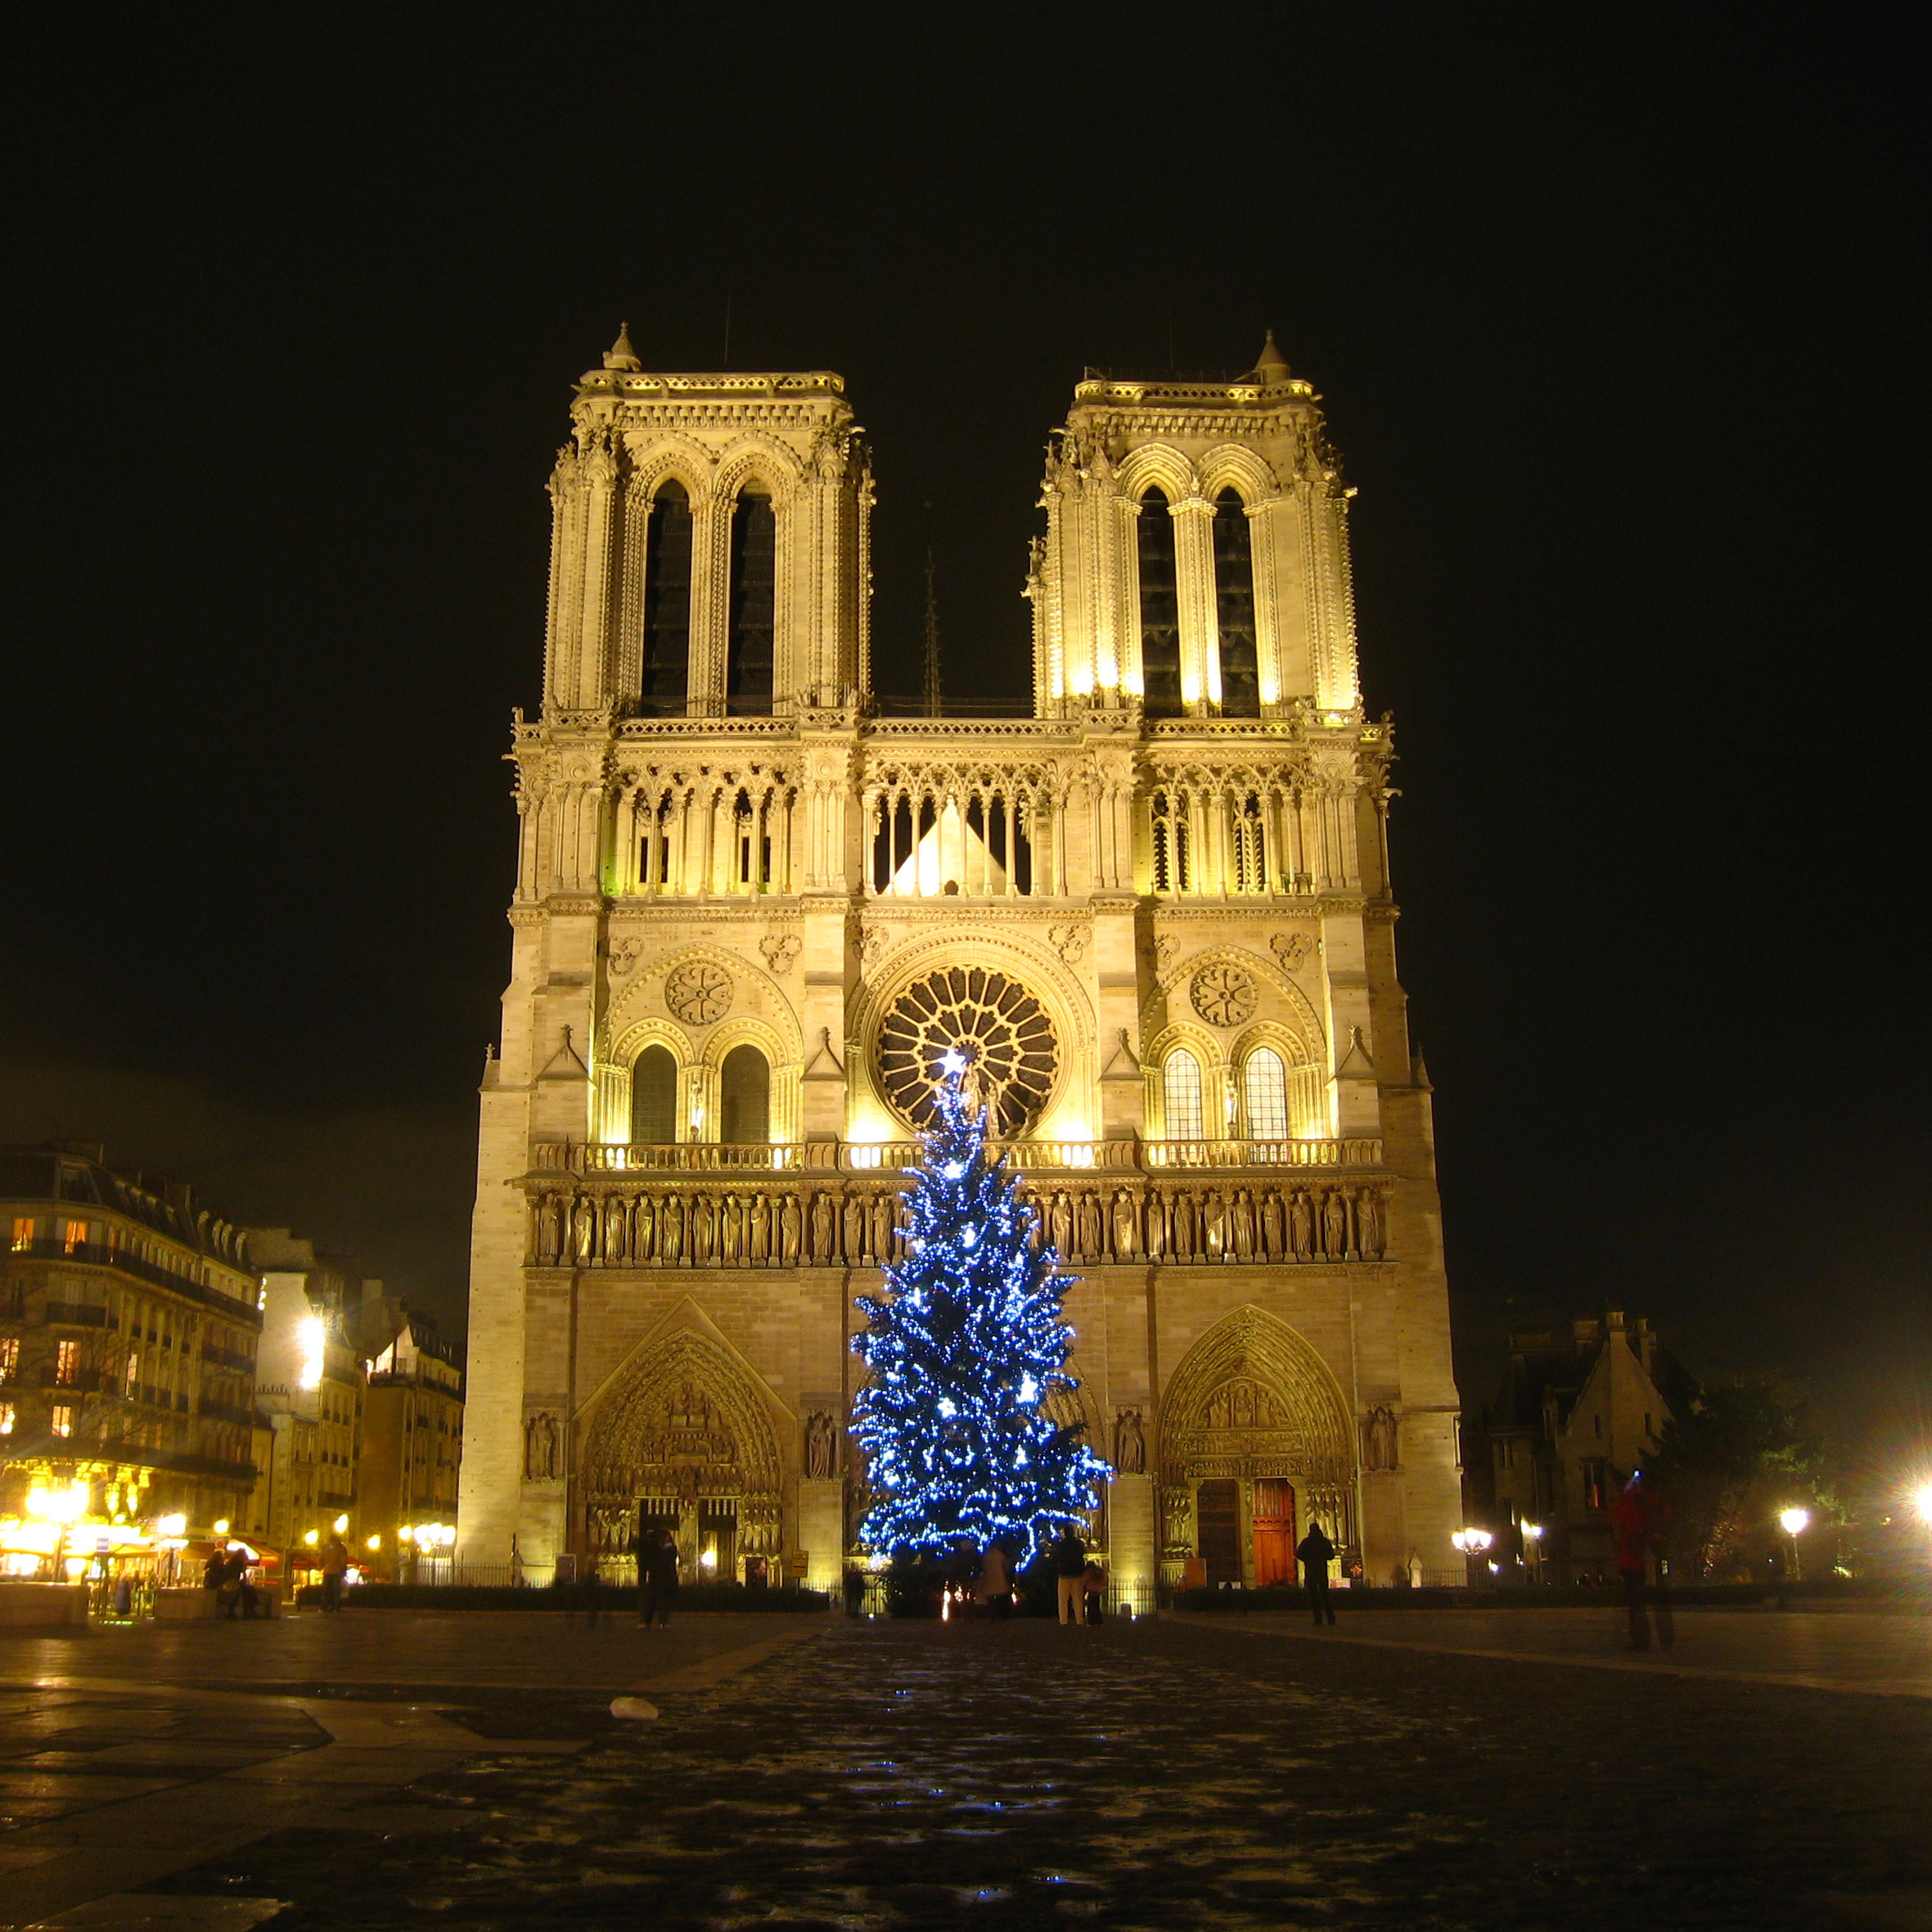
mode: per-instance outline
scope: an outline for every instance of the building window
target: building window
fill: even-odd
[[[1169,1054],[1164,1065],[1163,1076],[1166,1136],[1171,1140],[1197,1140],[1202,1137],[1202,1084],[1200,1065],[1192,1053],[1185,1048],[1176,1048]]]
[[[1248,1137],[1259,1140],[1284,1140],[1288,1135],[1285,1065],[1278,1052],[1264,1045],[1254,1049],[1247,1056],[1242,1072]]]
[[[1601,1512],[1608,1508],[1608,1483],[1607,1466],[1601,1459],[1589,1459],[1580,1464],[1583,1506],[1587,1510]]]
[[[16,1423],[16,1412],[15,1405],[10,1402],[0,1402],[0,1436],[7,1436],[14,1433]]]
[[[1259,798],[1252,793],[1237,799],[1233,814],[1233,848],[1234,890],[1244,894],[1261,894],[1268,891],[1265,820]]]
[[[88,1234],[88,1223],[70,1220],[64,1223],[64,1250],[69,1255],[77,1254],[87,1244]]]
[[[55,1379],[56,1385],[74,1386],[78,1381],[80,1371],[80,1348],[78,1342],[68,1339],[57,1342]]]
[[[729,613],[730,629],[726,680],[726,711],[732,715],[768,715],[772,709],[776,570],[775,516],[769,497],[747,490],[740,496],[732,518]]]
[[[1185,799],[1178,794],[1162,791],[1155,793],[1152,801],[1152,835],[1153,889],[1164,892],[1182,892],[1190,889],[1190,853]]]
[[[11,1248],[16,1251],[29,1250],[34,1244],[35,1221],[31,1218],[16,1218],[12,1220]]]
[[[1148,716],[1178,716],[1182,709],[1175,533],[1169,502],[1157,487],[1148,491],[1139,503],[1137,538],[1143,705]]]
[[[635,1142],[670,1142],[676,1139],[677,1063],[670,1052],[660,1044],[647,1046],[635,1061],[633,1072],[632,1140]]]
[[[1254,717],[1259,714],[1251,528],[1245,505],[1237,493],[1230,489],[1222,492],[1215,505],[1213,533],[1220,669],[1221,709],[1223,715]]]
[[[140,1362],[138,1353],[131,1351],[127,1358],[125,1376],[125,1393],[131,1397],[138,1384]]]
[[[645,646],[640,694],[642,709],[661,714],[682,712],[687,705],[691,624],[692,522],[687,494],[678,482],[670,479],[660,485],[652,502],[648,522],[645,589]]]
[[[11,1380],[18,1373],[20,1341],[18,1337],[0,1337],[0,1381]]]
[[[769,1141],[769,1065],[763,1054],[755,1047],[746,1044],[732,1048],[724,1057],[721,1074],[721,1139],[728,1143],[762,1143]]]
[[[74,1423],[74,1411],[71,1405],[56,1404],[52,1409],[51,1430],[53,1435],[62,1438],[72,1436]]]

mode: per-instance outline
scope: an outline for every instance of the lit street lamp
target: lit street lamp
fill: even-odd
[[[1490,1532],[1475,1527],[1466,1527],[1451,1535],[1452,1544],[1465,1556],[1467,1580],[1473,1583],[1476,1576],[1476,1564],[1490,1547],[1493,1539]]]
[[[1791,1507],[1781,1512],[1779,1520],[1790,1542],[1791,1556],[1791,1581],[1801,1581],[1801,1565],[1799,1538],[1808,1526],[1810,1518],[1808,1511],[1800,1507]]]
[[[1921,1486],[1916,1490],[1913,1498],[1914,1506],[1922,1523],[1932,1528],[1932,1482]]]

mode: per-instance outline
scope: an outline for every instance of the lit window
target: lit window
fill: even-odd
[[[71,1255],[76,1254],[87,1245],[88,1223],[70,1220],[64,1223],[64,1246],[65,1253]]]
[[[73,1386],[78,1380],[80,1371],[80,1351],[79,1343],[70,1340],[63,1340],[57,1344],[55,1380],[58,1385]]]
[[[1200,1065],[1191,1052],[1178,1047],[1169,1055],[1163,1068],[1167,1138],[1178,1140],[1202,1138],[1202,1086]]]
[[[71,1405],[55,1405],[52,1412],[52,1433],[57,1437],[66,1438],[73,1435],[74,1412]]]
[[[30,1250],[34,1240],[35,1223],[32,1218],[16,1218],[12,1220],[12,1249],[17,1251]]]
[[[1248,1055],[1244,1066],[1243,1080],[1249,1138],[1262,1140],[1286,1139],[1288,1133],[1285,1070],[1281,1056],[1272,1047],[1258,1047]]]
[[[125,1379],[125,1392],[130,1396],[138,1384],[140,1362],[138,1353],[131,1351],[127,1359]]]
[[[18,1374],[20,1341],[18,1337],[0,1337],[0,1381],[11,1380]]]
[[[16,1411],[14,1404],[11,1403],[0,1403],[0,1436],[10,1435],[16,1430]]]

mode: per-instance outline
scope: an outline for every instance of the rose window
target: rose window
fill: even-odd
[[[943,1074],[942,1056],[957,1050],[967,1062],[966,1084],[993,1109],[993,1132],[1002,1137],[1018,1133],[1043,1110],[1052,1093],[1058,1068],[1058,1046],[1052,1024],[1033,994],[1003,973],[986,968],[952,967],[931,975],[910,986],[895,1000],[880,1029],[879,1070],[887,1098],[901,1116],[921,1129],[931,1124],[935,1084]]]

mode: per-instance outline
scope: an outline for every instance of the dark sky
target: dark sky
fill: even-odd
[[[1778,1367],[1860,1401],[1924,1400],[1929,1341],[1921,845],[1910,696],[1924,649],[1924,371],[1909,51],[1880,21],[1618,10],[1556,38],[1532,11],[1463,12],[1439,36],[1405,12],[1219,9],[990,28],[735,11],[715,37],[678,38],[659,11],[560,16],[516,32],[439,10],[377,36],[88,15],[13,52],[6,903],[0,915],[0,1136],[105,1136],[116,1160],[191,1176],[229,1213],[308,1228],[461,1322],[475,1085],[507,964],[507,713],[537,700],[550,465],[570,392],[626,317],[648,366],[697,368],[732,366],[840,369],[877,450],[880,684],[916,690],[924,544],[934,547],[949,696],[1020,700],[1028,691],[1022,577],[1044,442],[1083,370],[1232,373],[1251,364],[1266,326],[1324,395],[1351,480],[1365,684],[1399,722],[1396,857],[1404,974],[1433,1078],[1466,1395],[1481,1399],[1506,1323],[1619,1302],[1655,1315],[1700,1369]]]

